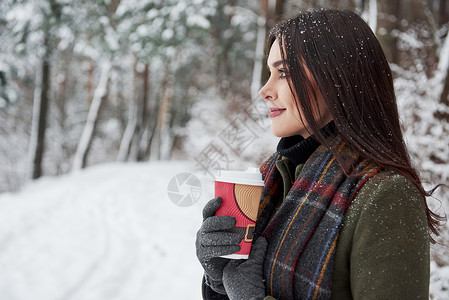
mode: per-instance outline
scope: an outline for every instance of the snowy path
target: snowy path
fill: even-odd
[[[30,185],[18,194],[0,194],[0,299],[12,300],[95,299],[122,300],[145,299],[200,299],[200,286],[202,271],[196,260],[194,245],[195,234],[201,223],[201,208],[209,198],[205,190],[199,202],[188,208],[178,207],[168,200],[167,185],[170,179],[178,173],[191,170],[193,165],[185,162],[166,162],[146,164],[107,164],[57,178],[44,178]]]

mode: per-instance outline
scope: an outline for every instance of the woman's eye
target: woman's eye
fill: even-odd
[[[288,76],[288,72],[285,70],[279,70],[280,76],[280,78],[286,78]]]

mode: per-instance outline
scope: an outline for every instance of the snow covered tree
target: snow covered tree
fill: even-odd
[[[58,44],[58,28],[64,20],[62,5],[56,1],[49,0],[47,1],[20,1],[7,3],[7,13],[4,20],[6,24],[6,29],[0,33],[14,45],[13,51],[23,56],[27,56],[27,60],[32,63],[35,69],[35,85],[33,111],[33,118],[31,132],[29,152],[28,156],[29,160],[30,176],[35,179],[42,175],[42,163],[45,147],[45,136],[47,128],[47,119],[51,86],[51,79],[52,59],[53,51]]]
[[[198,49],[207,33],[210,24],[209,17],[214,11],[214,3],[207,1],[165,1],[162,6],[159,1],[148,0],[146,1],[132,1],[122,2],[118,9],[119,29],[121,33],[120,43],[128,48],[134,60],[133,75],[135,79],[132,98],[130,102],[128,123],[123,136],[118,157],[119,160],[139,160],[148,159],[152,148],[155,153],[155,157],[169,157],[176,135],[172,129],[180,125],[173,112],[181,109],[173,104],[173,91],[175,82],[181,82],[180,78],[176,78],[177,70],[182,69],[185,64],[192,64],[201,53]],[[150,74],[159,74],[152,81],[154,85],[160,87],[159,91],[149,92]],[[198,70],[193,66],[191,71]],[[140,73],[137,68],[143,69]],[[191,78],[196,77],[191,73]],[[183,98],[187,102],[189,98]]]
[[[87,118],[85,126],[78,144],[77,150],[74,157],[73,164],[73,169],[75,170],[80,169],[86,167],[87,156],[91,147],[92,141],[94,135],[98,120],[98,116],[100,112],[101,107],[107,96],[109,78],[110,74],[111,64],[107,59],[101,67],[100,79],[98,85],[95,90]]]
[[[118,43],[118,35],[116,29],[115,16],[120,0],[114,1],[101,1],[88,7],[84,11],[86,24],[90,27],[82,27],[83,33],[89,37],[85,41],[95,49],[92,53],[86,53],[86,56],[95,60],[99,66],[100,72],[99,80],[91,99],[90,106],[85,125],[83,130],[74,156],[72,169],[76,170],[86,167],[87,163],[87,158],[90,150],[97,126],[101,109],[108,94],[108,85],[110,77],[112,65],[112,61],[117,53],[121,54],[120,47]],[[97,25],[96,20],[100,20]]]

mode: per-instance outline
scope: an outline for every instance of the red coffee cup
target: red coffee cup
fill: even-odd
[[[224,256],[225,258],[238,259],[247,259],[249,255],[256,222],[262,189],[264,185],[261,174],[257,168],[249,168],[245,171],[221,171],[220,176],[216,178],[215,185],[215,197],[222,197],[222,203],[215,215],[221,215],[232,216],[236,218],[236,226],[230,231],[239,233],[242,237],[240,244],[241,249],[237,253]]]

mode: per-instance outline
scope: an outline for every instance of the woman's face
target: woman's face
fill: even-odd
[[[296,135],[301,135],[305,138],[310,135],[306,129],[307,123],[304,119],[304,124],[301,120],[299,111],[295,104],[295,98],[290,89],[288,82],[288,78],[289,74],[283,63],[278,40],[276,40],[271,47],[267,61],[268,66],[270,73],[269,79],[259,92],[260,96],[269,102],[270,111],[269,116],[272,118],[271,131],[276,137],[286,137]],[[328,123],[333,119],[318,87],[310,72],[306,69],[308,76],[317,96],[317,104],[321,117],[316,110],[314,113],[315,119],[321,127]]]

